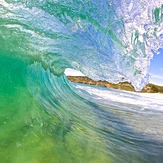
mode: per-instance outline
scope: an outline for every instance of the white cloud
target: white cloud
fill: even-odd
[[[150,74],[152,78],[162,79],[163,81],[163,76],[162,75]]]
[[[65,70],[65,75],[68,76],[85,76],[83,73],[77,70],[72,69],[68,68]]]
[[[163,71],[163,68],[160,68],[161,71]]]

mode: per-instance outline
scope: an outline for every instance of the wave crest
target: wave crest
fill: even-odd
[[[13,51],[24,56],[28,56],[32,60],[41,61],[45,68],[49,68],[54,74],[59,75],[63,74],[66,67],[68,67],[80,70],[86,75],[95,80],[106,80],[113,83],[117,83],[121,81],[128,81],[132,83],[136,90],[140,90],[144,85],[148,83],[148,69],[150,64],[150,60],[153,56],[153,52],[158,52],[158,49],[163,47],[163,21],[162,14],[163,6],[161,0],[155,2],[146,0],[137,2],[133,0],[129,1],[123,1],[117,0],[113,2],[105,0],[101,1],[96,0],[84,1],[78,0],[56,1],[58,0],[38,1],[20,0],[18,1],[12,0],[0,1],[0,36],[1,34],[0,41],[3,42],[0,46],[1,50],[4,46],[6,50]]]

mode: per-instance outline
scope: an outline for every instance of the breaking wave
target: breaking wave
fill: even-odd
[[[135,89],[139,91],[147,84],[149,79],[148,70],[153,53],[158,53],[158,49],[163,48],[163,7],[162,0],[153,1],[115,0],[89,0],[85,1],[79,0],[0,0],[0,7],[0,115],[0,157],[3,162],[97,162],[110,162],[161,162],[163,159],[163,135],[162,128],[163,110],[162,95],[157,96],[122,91],[91,86],[86,86],[69,82],[64,74],[65,68],[73,68],[82,72],[87,76],[95,80],[105,80],[114,83],[125,81],[131,82]]]

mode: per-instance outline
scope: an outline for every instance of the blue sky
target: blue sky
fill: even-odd
[[[151,64],[149,69],[149,73],[151,76],[150,84],[151,83],[159,85],[162,85],[163,87],[163,49],[160,49],[160,53],[159,55],[155,54],[154,55],[153,59],[151,60]],[[77,76],[83,76],[83,74],[79,71],[70,69],[66,69],[65,73],[66,75]]]
[[[163,49],[160,49],[160,53],[159,55],[155,54],[154,55],[153,59],[151,61],[150,70],[149,68],[149,73],[151,76],[151,82],[149,83],[153,83],[159,85],[163,85]]]

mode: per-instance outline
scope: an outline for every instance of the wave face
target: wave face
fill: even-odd
[[[132,93],[99,87],[90,86],[86,86],[69,82],[64,74],[65,68],[72,68],[80,70],[89,77],[95,80],[106,80],[113,83],[117,83],[123,81],[131,82],[135,89],[139,91],[147,83],[149,78],[148,71],[150,60],[153,56],[153,52],[158,53],[159,48],[163,48],[163,7],[162,0],[152,1],[116,0],[112,1],[106,0],[89,0],[85,1],[75,0],[37,0],[33,1],[27,0],[0,0],[0,125],[0,154],[1,162],[71,162],[88,162],[99,163],[120,162],[124,163],[137,162],[161,162],[163,159],[163,134],[162,130],[163,126],[163,99],[163,95],[150,95],[146,94]]]
[[[18,52],[22,55],[28,55],[41,63],[46,67],[50,68],[54,74],[61,75],[67,67],[80,70],[86,75],[95,80],[106,80],[115,83],[122,81],[128,81],[132,83],[136,90],[140,90],[148,81],[148,69],[150,64],[150,60],[153,55],[153,51],[157,53],[159,48],[163,48],[163,30],[162,11],[163,9],[162,0],[152,1],[141,1],[139,2],[131,0],[122,1],[118,0],[114,1],[108,0],[104,0],[100,1],[96,0],[85,1],[75,0],[60,1],[54,0],[31,1],[17,0],[2,0],[0,3],[1,23],[0,34],[1,48],[12,51]]]

